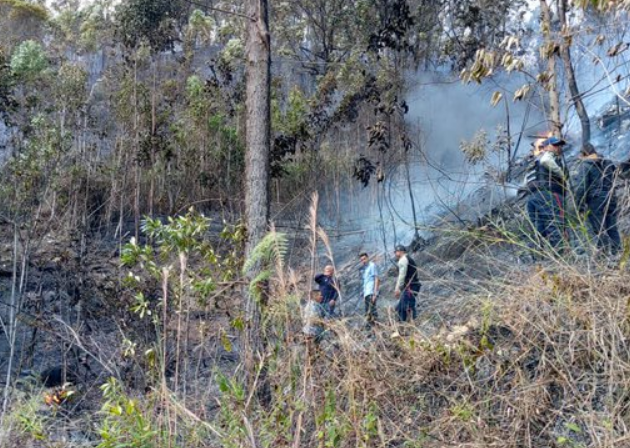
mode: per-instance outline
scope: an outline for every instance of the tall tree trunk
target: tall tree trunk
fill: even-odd
[[[270,158],[270,43],[267,0],[246,0],[246,15],[250,17],[247,24],[246,59],[246,183],[245,187],[246,221],[248,236],[245,251],[248,258],[256,246],[263,238],[268,229],[270,188],[269,184]],[[264,299],[261,304],[252,294],[246,293],[246,328],[241,349],[246,374],[251,377],[264,356],[264,349],[261,318]],[[250,280],[256,277],[262,267],[258,266],[245,274]]]
[[[570,51],[570,47],[572,42],[572,37],[569,32],[569,28],[566,16],[567,6],[567,0],[558,0],[558,10],[561,26],[562,41],[560,47],[560,52],[564,67],[564,70],[572,100],[581,123],[582,135],[582,144],[590,142],[591,135],[590,120],[582,99],[580,91],[578,87],[576,79]]]
[[[550,119],[551,131],[556,137],[561,137],[562,133],[562,123],[560,115],[560,102],[557,81],[557,74],[555,54],[555,44],[552,31],[552,16],[550,8],[546,0],[540,0],[541,9],[542,31],[544,38],[545,48],[550,50],[542,56],[547,58],[549,80],[547,87],[549,94]]]

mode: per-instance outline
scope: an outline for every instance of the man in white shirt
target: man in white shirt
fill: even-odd
[[[368,254],[364,252],[359,255],[360,262],[363,266],[362,270],[363,288],[363,293],[365,308],[365,314],[368,327],[372,327],[377,317],[377,299],[380,286],[380,281],[377,268],[374,262],[369,260]]]

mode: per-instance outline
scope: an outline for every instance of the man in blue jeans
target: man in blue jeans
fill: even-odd
[[[380,283],[377,267],[374,262],[370,261],[368,254],[364,252],[359,255],[360,262],[363,266],[362,270],[363,288],[363,295],[365,308],[366,322],[368,327],[372,327],[377,317],[377,300]]]
[[[415,261],[407,255],[407,250],[405,246],[399,245],[395,249],[395,256],[398,261],[398,265],[399,273],[394,293],[395,297],[399,299],[396,309],[398,316],[400,322],[406,322],[411,314],[412,319],[417,319],[416,297],[420,290],[421,286],[419,279],[417,267]]]

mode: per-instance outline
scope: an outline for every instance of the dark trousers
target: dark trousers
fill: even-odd
[[[589,224],[595,236],[598,247],[609,249],[614,253],[618,252],[622,246],[621,238],[617,228],[617,205],[615,200],[610,200],[604,197],[592,199],[587,202],[587,216]]]
[[[540,190],[531,194],[528,199],[527,206],[528,215],[539,237],[545,238],[552,247],[557,248],[560,246],[564,239],[565,218],[564,213],[564,199],[562,195],[544,190]]]
[[[334,317],[335,315],[335,308],[336,302],[334,305],[330,303],[332,302],[330,301],[326,301],[328,302],[322,303],[322,305],[327,313],[327,317]]]
[[[405,289],[402,294],[398,303],[396,309],[398,316],[399,321],[404,322],[408,320],[409,315],[411,315],[413,320],[417,318],[416,297],[415,298],[416,293],[415,293],[409,289]]]
[[[373,301],[374,295],[369,295],[364,297],[365,309],[365,314],[368,325],[372,325],[377,318],[377,309],[375,301]]]

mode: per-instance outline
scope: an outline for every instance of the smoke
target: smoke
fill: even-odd
[[[499,187],[484,174],[489,165],[495,169],[505,168],[506,157],[493,153],[488,163],[475,166],[468,165],[460,148],[462,141],[470,141],[480,129],[484,129],[490,142],[495,142],[497,127],[507,128],[507,110],[503,101],[493,108],[490,101],[495,90],[503,90],[507,101],[513,145],[521,131],[526,135],[544,130],[544,121],[534,108],[528,108],[525,102],[513,102],[511,93],[524,83],[516,77],[502,77],[483,85],[464,84],[454,76],[440,73],[417,72],[409,75],[412,88],[405,98],[409,106],[407,117],[411,138],[417,143],[410,155],[409,178],[405,165],[388,169],[383,183],[372,182],[366,189],[358,185],[335,198],[322,196],[324,226],[330,230],[338,254],[354,254],[359,249],[389,253],[395,244],[409,244],[415,236],[417,226],[420,237],[429,237],[435,225],[445,219],[452,221],[474,219],[473,205],[483,200],[485,208],[493,201],[488,199]],[[523,138],[520,153],[525,154],[529,148],[529,139]],[[416,212],[414,217],[411,195]]]

